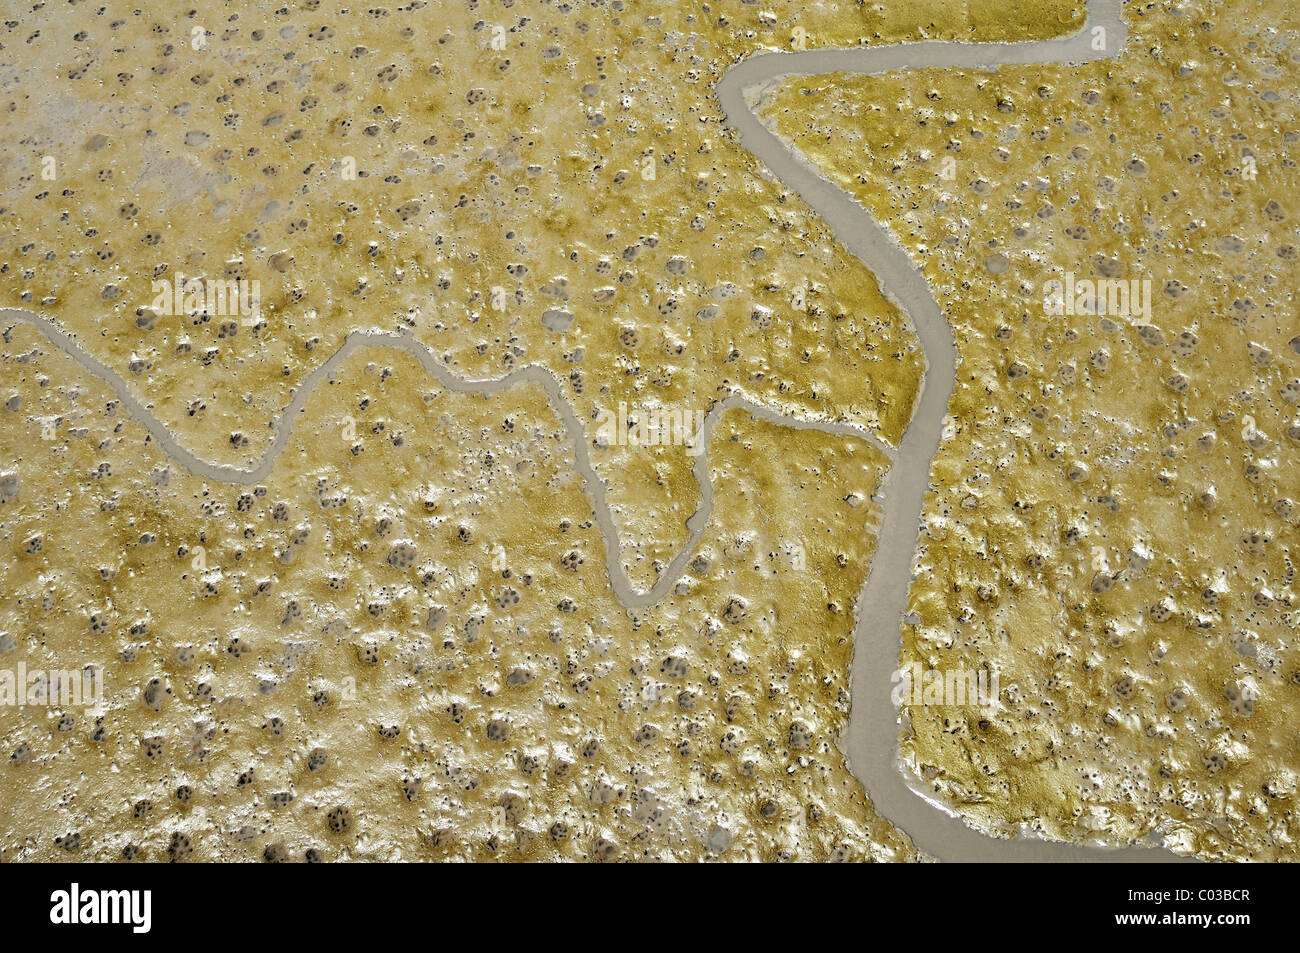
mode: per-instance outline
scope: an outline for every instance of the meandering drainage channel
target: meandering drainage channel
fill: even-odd
[[[785,79],[841,72],[867,75],[921,68],[991,69],[1005,65],[1077,63],[1117,55],[1126,37],[1121,0],[1088,0],[1086,24],[1076,35],[1057,39],[1016,43],[917,42],[870,48],[760,53],[733,66],[718,84],[717,93],[741,144],[820,214],[843,246],[872,269],[884,294],[911,317],[925,356],[926,368],[919,401],[878,496],[883,498],[883,519],[870,573],[857,602],[849,723],[842,745],[854,774],[862,781],[877,811],[909,834],[918,847],[945,861],[1166,861],[1183,859],[1154,844],[1122,848],[1057,844],[1025,833],[1012,839],[988,837],[967,826],[946,807],[921,794],[922,783],[900,763],[897,754],[897,714],[891,699],[891,677],[897,668],[900,639],[932,461],[938,449],[947,405],[954,387],[957,355],[952,333],[923,274],[893,235],[850,195],[822,175],[792,144],[783,141],[759,121],[754,108],[766,90]],[[1105,31],[1101,50],[1093,49],[1098,26]]]
[[[915,413],[898,448],[886,446],[870,431],[850,424],[795,420],[740,396],[727,397],[709,409],[700,438],[704,447],[692,466],[702,502],[687,523],[689,538],[651,590],[636,591],[620,565],[619,535],[605,497],[605,485],[591,466],[585,429],[554,375],[540,366],[527,366],[497,379],[461,379],[438,362],[432,350],[405,331],[358,329],[295,390],[288,406],[271,422],[272,439],[255,466],[246,468],[206,461],[180,445],[154,413],[133,395],[122,378],[46,317],[22,309],[0,309],[0,322],[10,328],[19,321],[31,325],[90,374],[108,385],[129,415],[144,426],[164,453],[199,478],[238,485],[256,484],[269,476],[312,392],[355,352],[367,347],[388,347],[408,352],[449,392],[489,395],[528,381],[540,385],[562,421],[604,539],[608,579],[618,599],[630,610],[658,603],[676,582],[707,527],[713,508],[708,446],[721,414],[736,408],[778,425],[859,438],[870,442],[892,460],[880,492],[884,513],[874,562],[857,604],[851,714],[843,745],[855,775],[862,781],[877,811],[907,832],[920,848],[940,859],[959,861],[1166,861],[1179,858],[1157,847],[1069,846],[1026,836],[1003,840],[979,833],[911,787],[896,756],[897,720],[890,694],[931,462],[937,450],[946,407],[955,382],[956,352],[950,330],[922,274],[893,236],[849,195],[826,179],[796,150],[764,127],[751,108],[765,89],[785,78],[839,72],[870,74],[927,67],[990,68],[1007,64],[1078,62],[1114,54],[1123,42],[1122,0],[1089,0],[1087,22],[1082,32],[1068,38],[1020,43],[923,42],[868,48],[757,54],[733,66],[717,85],[717,94],[742,145],[822,216],[845,247],[874,271],[883,292],[911,317],[923,349],[927,368]],[[1092,49],[1093,27],[1107,30],[1106,51]]]

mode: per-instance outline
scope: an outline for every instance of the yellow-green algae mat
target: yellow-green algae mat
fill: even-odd
[[[200,479],[168,457],[124,401],[30,326],[5,333],[0,664],[36,677],[1,713],[0,853],[6,861],[81,855],[102,859],[687,858],[913,859],[909,839],[876,816],[834,744],[847,712],[853,600],[869,564],[883,456],[869,441],[722,417],[708,463],[719,492],[686,574],[654,608],[628,613],[609,588],[600,533],[555,408],[536,384],[485,397],[446,393],[410,355],[378,349],[355,353],[308,400],[283,453],[260,482]],[[907,322],[797,198],[768,179],[726,133],[710,87],[732,61],[757,49],[898,39],[937,29],[903,11],[810,7],[463,4],[353,8],[311,3],[200,10],[182,3],[40,6],[0,32],[5,114],[0,296],[71,334],[187,451],[212,464],[250,468],[265,455],[294,391],[356,328],[404,329],[459,379],[498,378],[528,364],[548,368],[583,421],[623,403],[692,417],[722,396],[743,394],[788,416],[851,423],[888,446],[906,425],[923,363]],[[687,539],[686,519],[700,503],[685,446],[589,447],[619,524],[618,567],[645,590]],[[253,310],[208,308],[204,293],[227,282],[258,289]],[[944,17],[953,38],[996,32],[995,17]],[[72,683],[104,698],[102,709],[53,704]]]

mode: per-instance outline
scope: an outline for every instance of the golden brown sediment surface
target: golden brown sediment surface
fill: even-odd
[[[904,709],[903,755],[932,794],[985,830],[1007,833],[1023,826],[1060,840],[1122,842],[1158,833],[1175,850],[1215,859],[1294,858],[1300,688],[1295,579],[1300,381],[1296,220],[1300,17],[1291,3],[1128,3],[1129,40],[1119,59],[1080,66],[1012,67],[990,72],[933,70],[883,77],[828,76],[787,82],[764,103],[765,118],[894,231],[922,265],[955,334],[960,357],[949,425],[933,470],[911,604],[919,622],[904,627],[903,661],[943,670],[988,668],[1000,673],[1000,711],[919,705]],[[1046,305],[1067,271],[1079,279],[1151,280],[1151,314],[1049,314]]]
[[[871,499],[887,460],[863,441],[761,423],[736,410],[723,416],[713,437],[714,518],[678,588],[656,608],[631,614],[618,604],[604,576],[603,543],[558,419],[535,384],[489,398],[443,392],[410,356],[372,348],[353,354],[311,398],[272,476],[260,487],[214,486],[171,465],[99,382],[88,381],[33,328],[12,329],[3,366],[10,409],[0,439],[19,481],[6,484],[2,663],[49,671],[93,665],[106,672],[106,712],[40,706],[4,710],[0,834],[5,860],[52,859],[70,848],[99,859],[512,858],[630,859],[685,858],[913,859],[909,840],[874,814],[834,743],[847,717],[853,598],[863,582],[879,511]],[[42,441],[40,419],[60,419],[60,440]],[[359,442],[340,438],[346,417],[358,421]]]
[[[168,459],[108,389],[22,323],[0,344],[0,670],[103,670],[108,704],[102,716],[72,706],[0,706],[0,858],[184,859],[511,858],[917,859],[908,837],[877,816],[835,745],[846,719],[853,605],[873,552],[883,456],[866,442],[724,415],[712,437],[713,516],[682,580],[657,607],[628,613],[609,588],[602,539],[555,411],[535,384],[486,398],[447,393],[407,355],[377,348],[354,355],[310,399],[272,473],[257,488],[203,481]],[[462,378],[494,378],[534,363],[552,371],[583,421],[619,406],[700,411],[735,393],[797,418],[850,421],[895,444],[910,416],[924,363],[907,320],[797,196],[770,179],[725,130],[711,86],[732,62],[758,49],[1053,35],[1081,23],[1081,4],[1052,0],[1018,3],[765,4],[479,3],[354,7],[316,2],[214,6],[112,3],[44,5],[0,23],[0,99],[9,133],[0,144],[0,302],[49,317],[118,374],[187,449],[210,461],[249,466],[267,451],[274,421],[301,382],[357,328],[407,329]],[[648,588],[687,540],[686,519],[701,503],[685,448],[588,444],[620,532],[621,563],[635,585]],[[179,314],[155,307],[155,281],[258,281],[262,308],[246,322],[184,299]]]

